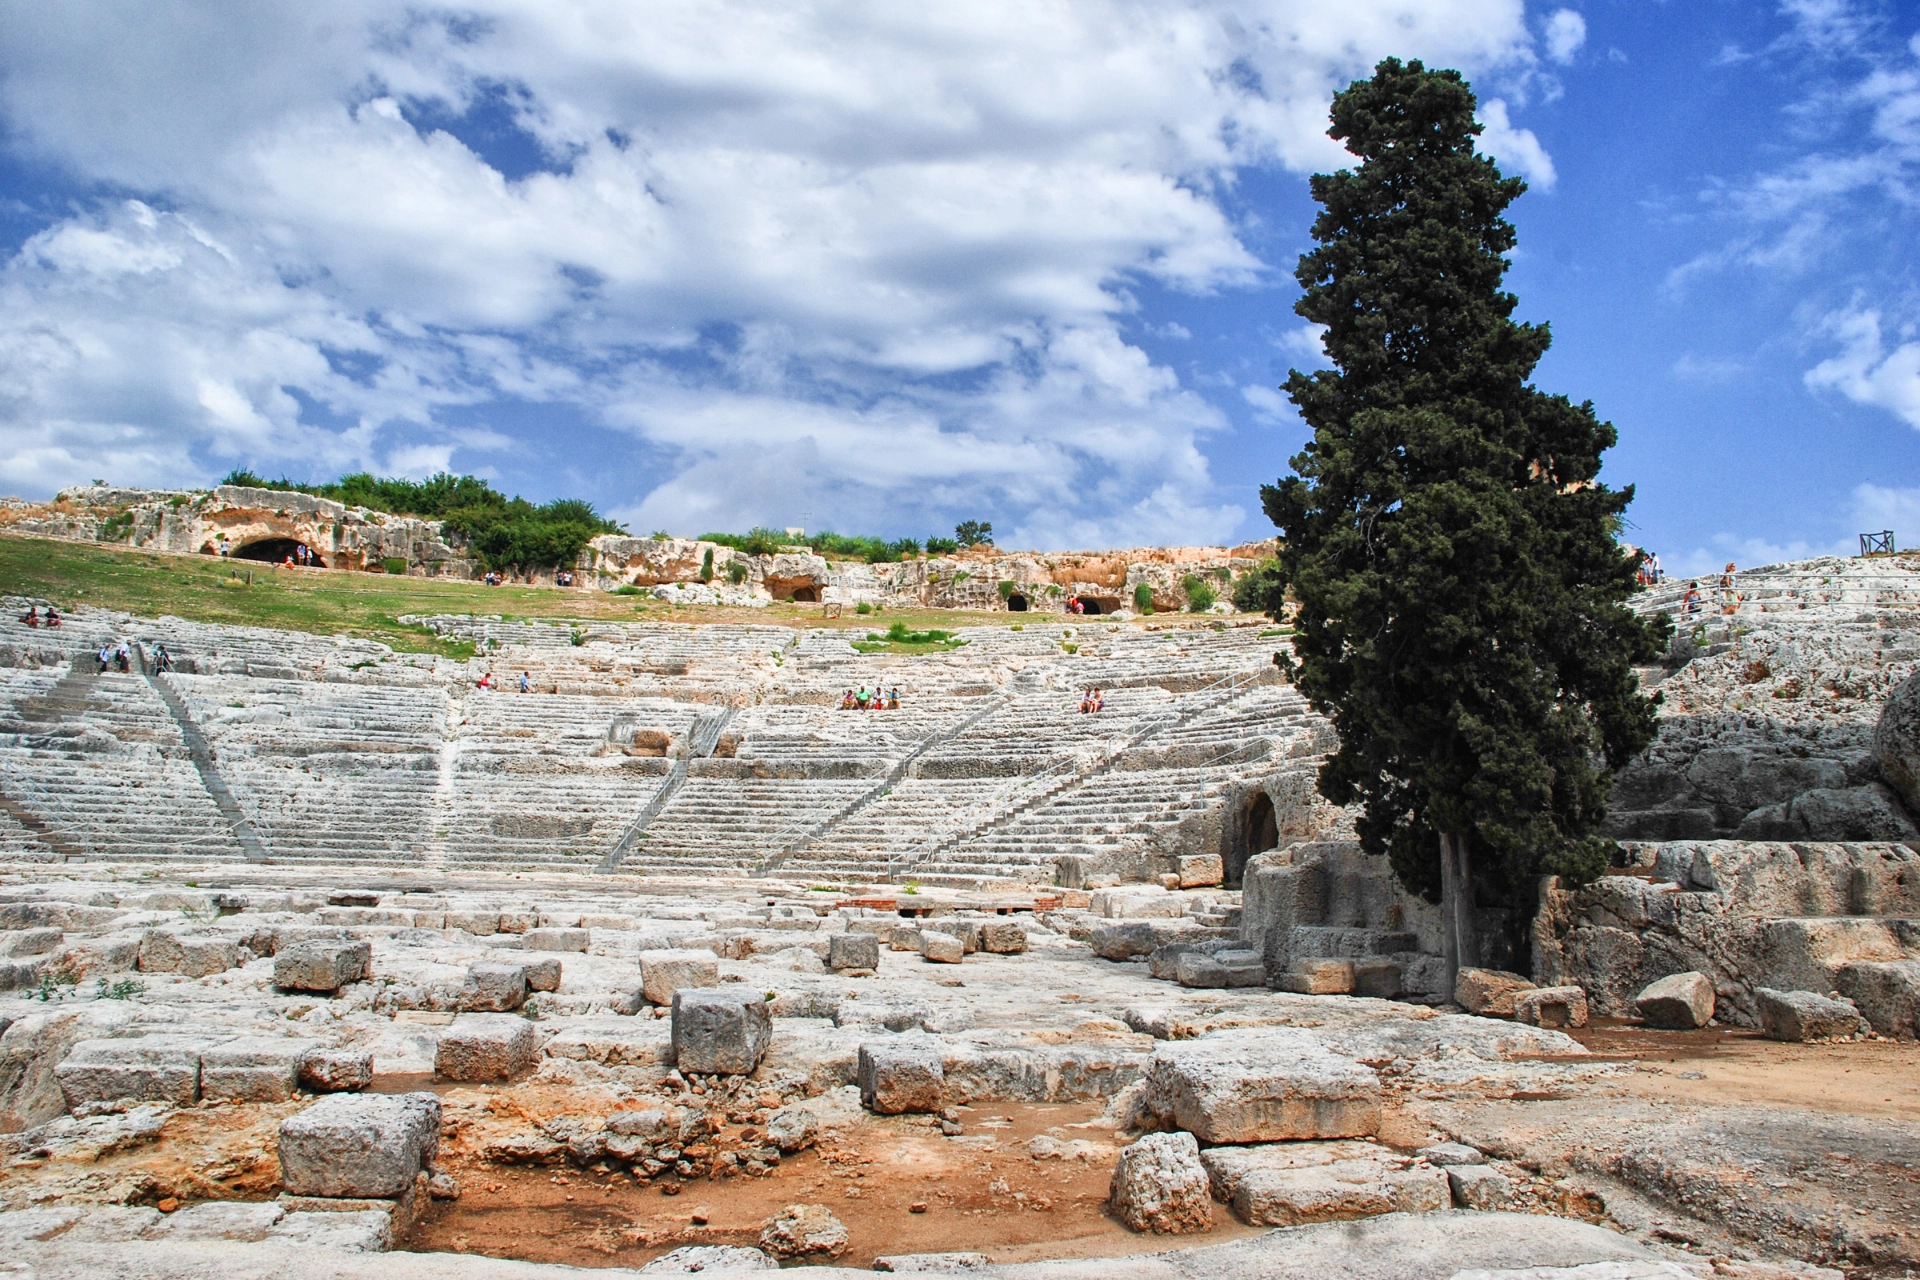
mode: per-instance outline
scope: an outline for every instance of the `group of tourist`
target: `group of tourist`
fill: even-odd
[[[488,571],[483,578],[484,584],[490,586],[500,586],[504,584],[505,578],[503,574],[495,571]]]
[[[1718,581],[1719,611],[1722,615],[1733,615],[1737,613],[1745,597],[1735,587],[1736,565],[1729,561]],[[1694,616],[1701,612],[1705,601],[1697,581],[1688,582],[1688,588],[1682,600],[1681,610],[1682,616]]]
[[[1665,580],[1657,553],[1647,552],[1641,561],[1637,571],[1637,579],[1640,585],[1651,587]]]
[[[131,656],[128,646],[123,643],[117,646],[109,643],[102,646],[95,656],[98,662],[98,673],[105,673],[115,667],[122,673],[129,673],[131,669]]]
[[[1102,711],[1104,707],[1104,690],[1097,688],[1089,688],[1083,690],[1079,711],[1085,714],[1096,714]]]
[[[297,544],[292,552],[285,557],[285,567],[311,567],[318,563],[316,555],[311,548],[304,544]]]
[[[900,709],[899,693],[897,687],[888,692],[877,687],[871,691],[863,686],[858,691],[850,689],[845,691],[841,705],[841,710]]]
[[[489,669],[477,683],[477,688],[484,691],[491,691],[499,687],[494,678],[494,673]],[[527,693],[531,691],[531,683],[530,672],[523,670],[519,675],[517,681],[517,688],[520,693]]]
[[[62,619],[55,606],[49,605],[43,617],[37,605],[30,607],[29,613],[21,617],[20,621],[31,627],[41,627],[58,628],[62,626]]]
[[[557,587],[570,587],[574,585],[574,576],[571,570],[557,570],[555,577],[555,583]]]

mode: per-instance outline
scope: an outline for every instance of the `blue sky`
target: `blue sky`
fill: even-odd
[[[1267,535],[1257,498],[1305,436],[1274,385],[1318,356],[1290,275],[1313,214],[1305,175],[1342,161],[1323,133],[1328,95],[1388,53],[1463,69],[1482,95],[1486,150],[1534,185],[1512,211],[1521,235],[1509,286],[1556,337],[1538,383],[1595,404],[1621,431],[1607,477],[1638,486],[1633,535],[1680,571],[1847,549],[1861,530],[1887,528],[1920,546],[1920,290],[1912,249],[1920,200],[1920,14],[1887,4],[1468,0],[1153,4],[1068,0],[915,9],[886,4],[499,0],[438,8],[349,0],[329,4],[0,3],[0,489],[35,497],[97,476],[128,484],[202,484],[238,465],[273,474],[476,472],[528,497],[586,496],[644,533],[785,524],[918,537],[986,517],[1009,544],[1055,547],[1232,541]]]

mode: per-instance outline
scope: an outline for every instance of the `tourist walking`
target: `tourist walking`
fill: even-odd
[[[520,693],[526,694],[530,690],[530,673],[523,670],[519,677],[518,688]]]

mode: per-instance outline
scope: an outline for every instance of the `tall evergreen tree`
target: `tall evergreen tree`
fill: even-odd
[[[1605,844],[1596,837],[1615,770],[1652,740],[1655,715],[1631,668],[1657,654],[1668,624],[1639,619],[1623,605],[1635,588],[1636,563],[1615,539],[1633,490],[1611,490],[1596,479],[1616,432],[1585,404],[1537,391],[1527,380],[1551,341],[1547,327],[1512,320],[1517,299],[1500,288],[1516,233],[1502,213],[1526,188],[1476,152],[1475,94],[1458,73],[1389,58],[1334,98],[1330,131],[1361,163],[1311,180],[1321,211],[1296,274],[1306,293],[1294,310],[1322,326],[1333,370],[1291,374],[1284,388],[1314,433],[1285,478],[1261,492],[1283,542],[1266,603],[1277,615],[1282,592],[1297,606],[1293,656],[1298,687],[1338,728],[1341,746],[1320,770],[1319,791],[1335,804],[1362,804],[1362,846],[1388,855],[1403,884],[1443,903],[1450,970],[1478,962],[1475,903],[1530,909],[1538,874],[1590,878],[1606,866]]]

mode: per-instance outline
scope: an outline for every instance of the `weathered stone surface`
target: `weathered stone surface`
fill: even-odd
[[[876,934],[860,932],[831,935],[828,940],[827,968],[835,971],[856,970],[876,970],[879,966],[879,938]]]
[[[199,1098],[201,1054],[206,1042],[197,1038],[169,1035],[155,1035],[134,1038],[80,1041],[54,1070],[69,1109],[77,1111],[86,1105],[124,1100],[169,1102],[188,1106]]]
[[[1222,883],[1224,878],[1223,858],[1216,854],[1184,855],[1177,859],[1179,883],[1182,888],[1193,888],[1214,886]]]
[[[1455,1000],[1469,1013],[1486,1016],[1513,1017],[1515,997],[1522,992],[1535,989],[1535,984],[1524,976],[1510,972],[1477,968],[1462,968],[1457,973],[1455,983]]]
[[[1893,791],[1881,783],[1871,783],[1864,786],[1807,790],[1785,801],[1747,813],[1734,833],[1737,839],[1761,841],[1875,841],[1912,840],[1920,831]]]
[[[438,1098],[429,1092],[400,1095],[331,1095],[281,1122],[278,1150],[285,1190],[294,1196],[394,1198],[406,1194],[425,1165],[431,1162],[438,1150],[441,1110]]]
[[[140,945],[137,967],[143,972],[173,973],[191,977],[203,977],[237,967],[250,958],[234,939],[226,937],[168,928],[154,928],[145,934]]]
[[[288,1212],[269,1233],[268,1240],[301,1247],[326,1249],[344,1253],[388,1252],[393,1246],[393,1216],[391,1212],[375,1209],[360,1209],[346,1212],[304,1211]]]
[[[528,929],[522,936],[522,948],[531,951],[572,952],[583,953],[587,951],[591,938],[590,930],[578,928],[543,928]]]
[[[1252,1147],[1223,1146],[1209,1149],[1200,1158],[1209,1177],[1213,1196],[1231,1205],[1235,1215],[1251,1225],[1286,1226],[1375,1216],[1393,1212],[1429,1212],[1449,1207],[1451,1200],[1447,1171],[1363,1142],[1331,1142]]]
[[[436,1051],[435,1071],[445,1079],[468,1082],[511,1079],[532,1068],[537,1057],[537,1038],[534,1025],[522,1017],[506,1014],[462,1014],[441,1034]]]
[[[1883,705],[1873,736],[1872,758],[1882,778],[1898,795],[1910,812],[1920,813],[1920,675],[1914,675],[1897,685]]]
[[[920,933],[921,954],[926,961],[933,963],[958,964],[963,961],[965,953],[964,941],[958,936],[929,929]]]
[[[510,1012],[524,1005],[528,991],[527,969],[519,964],[483,962],[468,967],[459,998],[459,1008],[473,1012]]]
[[[1402,994],[1404,985],[1404,970],[1398,962],[1383,960],[1361,960],[1354,963],[1353,995],[1361,997],[1392,999]]]
[[[944,1074],[942,1042],[923,1036],[903,1036],[861,1044],[858,1051],[857,1072],[863,1106],[879,1114],[926,1113],[938,1112],[943,1106]]]
[[[1161,888],[1136,884],[1097,890],[1091,894],[1088,910],[1094,915],[1111,919],[1179,918],[1185,914],[1186,899]]]
[[[1701,973],[1689,971],[1665,977],[1647,986],[1635,1000],[1635,1012],[1650,1027],[1669,1030],[1691,1030],[1706,1026],[1713,1016],[1715,1005],[1715,993],[1712,981]]]
[[[761,1250],[778,1257],[796,1258],[814,1255],[837,1257],[846,1251],[848,1244],[847,1228],[827,1209],[821,1205],[795,1204],[786,1207],[764,1224],[760,1239]]]
[[[1920,960],[1893,960],[1889,961],[1854,961],[1839,965],[1834,972],[1834,987],[1843,997],[1852,1001],[1877,1033],[1905,1038],[1920,1037]]]
[[[817,1115],[807,1107],[787,1106],[775,1111],[768,1119],[765,1129],[767,1140],[772,1143],[784,1154],[791,1154],[812,1146],[818,1138],[821,1126]]]
[[[648,1002],[661,1006],[671,1005],[676,991],[685,988],[711,988],[719,985],[718,956],[709,949],[656,949],[643,951],[639,955],[642,994]]]
[[[183,1208],[154,1224],[146,1233],[149,1238],[180,1241],[203,1240],[258,1241],[267,1239],[272,1229],[285,1217],[285,1210],[279,1205],[271,1203],[212,1201]]]
[[[979,950],[994,954],[1020,954],[1028,950],[1027,932],[1017,923],[1001,921],[983,924],[980,931]]]
[[[1561,986],[1521,992],[1515,996],[1514,1020],[1530,1025],[1552,1028],[1582,1028],[1588,1023],[1589,1009],[1586,993],[1580,987]]]
[[[1867,1023],[1850,1000],[1836,999],[1805,991],[1781,991],[1760,986],[1754,993],[1761,1031],[1769,1038],[1780,1041],[1795,1042],[1852,1036],[1866,1029]]]
[[[1194,988],[1226,988],[1266,986],[1266,972],[1259,953],[1245,950],[1219,950],[1209,953],[1194,951],[1180,954],[1175,961],[1174,979],[1182,986]]]
[[[1418,1149],[1416,1155],[1430,1164],[1439,1167],[1448,1167],[1466,1165],[1477,1165],[1485,1163],[1485,1155],[1476,1148],[1463,1143],[1449,1141],[1434,1144]]]
[[[521,962],[520,967],[524,970],[527,987],[530,992],[553,992],[559,990],[563,977],[562,961],[556,956],[543,956]]]
[[[1371,1135],[1379,1129],[1382,1094],[1376,1073],[1357,1062],[1331,1053],[1314,1035],[1296,1028],[1250,1028],[1210,1033],[1195,1040],[1164,1042],[1157,1047],[1144,1072],[1149,1110],[1209,1143],[1240,1143]]]
[[[298,1089],[301,1062],[314,1049],[310,1042],[266,1037],[251,1037],[208,1047],[201,1054],[201,1094],[206,1099],[246,1102],[279,1102],[294,1096]]]
[[[771,1011],[765,1000],[758,995],[723,988],[681,989],[673,993],[671,1021],[672,1042],[678,1068],[683,1072],[741,1074],[752,1072],[764,1057],[771,1040]]]
[[[1169,942],[1180,940],[1182,935],[1211,936],[1201,932],[1201,925],[1189,918],[1175,919],[1131,919],[1095,924],[1088,935],[1093,954],[1103,959],[1122,961],[1151,954],[1155,949]]]
[[[1302,959],[1295,961],[1293,969],[1273,976],[1274,989],[1298,994],[1315,995],[1351,994],[1354,988],[1355,973],[1352,961],[1333,959]]]
[[[310,1049],[299,1063],[298,1078],[301,1086],[314,1092],[326,1093],[356,1091],[366,1088],[373,1081],[373,1058],[368,1051],[340,1048]]]
[[[780,1269],[778,1263],[761,1249],[724,1245],[690,1245],[674,1249],[637,1269],[641,1275],[692,1275],[705,1273],[717,1276],[725,1276],[740,1272],[774,1270]]]
[[[1191,1132],[1151,1133],[1122,1149],[1110,1186],[1109,1200],[1117,1216],[1132,1230],[1171,1234],[1201,1232],[1212,1228],[1212,1206],[1207,1173],[1201,1162],[1198,1145]]]
[[[881,1272],[933,1274],[963,1274],[974,1271],[986,1271],[992,1264],[987,1254],[969,1251],[949,1251],[936,1253],[882,1255],[875,1258],[873,1270]]]
[[[1512,1183],[1506,1176],[1484,1165],[1464,1165],[1446,1168],[1445,1172],[1450,1187],[1452,1202],[1460,1208],[1487,1211],[1501,1210],[1509,1206],[1513,1197]]]
[[[279,948],[275,953],[274,982],[281,989],[329,992],[367,977],[371,968],[371,947],[367,941],[347,938],[327,939],[301,940]]]

